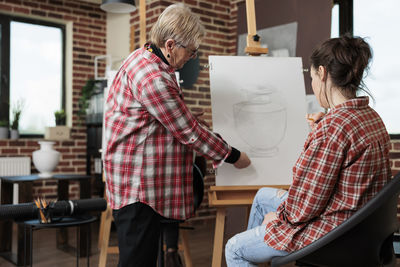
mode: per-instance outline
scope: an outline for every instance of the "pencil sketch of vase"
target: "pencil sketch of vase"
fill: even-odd
[[[286,108],[281,96],[278,91],[265,88],[256,88],[247,93],[247,100],[237,103],[233,105],[234,119],[235,127],[239,136],[250,148],[249,155],[255,157],[274,157],[278,152],[278,146],[285,136],[287,120]]]

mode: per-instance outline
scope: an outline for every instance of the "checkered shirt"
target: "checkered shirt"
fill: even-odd
[[[371,199],[388,181],[392,177],[389,162],[389,153],[390,139],[382,120],[376,112],[368,106],[369,97],[360,97],[346,102],[333,108],[318,124],[317,128],[310,133],[303,150],[293,169],[293,181],[288,193],[287,199],[278,207],[277,214],[278,219],[267,224],[265,242],[273,248],[290,252],[295,251],[309,244],[325,235],[346,220]]]
[[[153,53],[144,48],[140,48],[129,55],[120,68],[110,88],[105,107],[105,131],[106,147],[104,157],[104,164],[107,196],[112,209],[119,209],[129,204],[140,202],[147,204],[164,217],[176,219],[185,219],[194,216],[192,171],[193,165],[193,150],[213,161],[214,167],[218,167],[231,152],[231,147],[213,133],[201,125],[191,113],[183,100],[182,92],[177,83],[174,70]]]

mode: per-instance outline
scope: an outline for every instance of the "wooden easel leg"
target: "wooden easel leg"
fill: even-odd
[[[226,209],[224,208],[217,208],[216,220],[214,238],[213,256],[212,261],[212,267],[221,267],[223,248],[224,234],[224,230],[226,213]]]
[[[104,216],[103,227],[101,241],[101,243],[99,238],[100,247],[99,266],[100,267],[105,267],[107,258],[109,243],[110,232],[111,228],[112,216],[112,209],[109,207],[106,208],[108,209],[102,213],[106,216]],[[103,215],[102,218],[103,220]]]

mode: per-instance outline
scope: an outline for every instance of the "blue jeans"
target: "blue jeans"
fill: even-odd
[[[253,201],[250,213],[248,225],[248,230],[238,234],[229,239],[225,247],[225,254],[226,262],[228,267],[256,267],[258,263],[264,263],[270,261],[272,257],[279,256],[285,256],[289,252],[277,250],[268,246],[264,241],[265,233],[266,235],[265,227],[262,223],[264,219],[264,215],[272,211],[276,211],[278,207],[287,197],[287,192],[274,188],[262,188],[257,193]]]

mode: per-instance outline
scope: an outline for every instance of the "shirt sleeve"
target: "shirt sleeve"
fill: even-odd
[[[190,147],[205,156],[214,161],[213,163],[214,167],[219,166],[229,155],[231,151],[231,147],[220,138],[199,123],[185,104],[178,89],[168,84],[163,77],[157,77],[144,83],[140,95],[140,101],[150,114],[156,119],[181,143]]]
[[[319,137],[314,136],[305,147],[303,152],[297,161],[293,171],[293,182],[289,190],[287,199],[278,207],[277,214],[279,219],[295,225],[306,223],[318,216],[324,211],[334,191],[340,171],[342,163],[344,159],[344,142],[338,142],[336,137],[332,135],[331,137]]]

